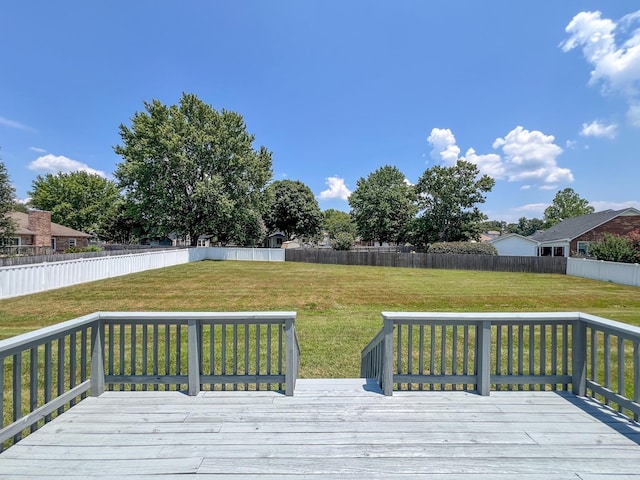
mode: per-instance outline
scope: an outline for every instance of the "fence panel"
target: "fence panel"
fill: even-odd
[[[285,249],[222,248],[204,248],[158,250],[122,255],[111,255],[45,263],[0,267],[0,299],[36,293],[44,291],[143,271],[210,259],[215,260],[280,261],[285,261]]]
[[[567,265],[567,275],[575,276],[603,281],[635,286],[640,286],[640,265],[587,259],[569,258]]]
[[[383,266],[396,267],[471,270],[510,272],[566,274],[567,261],[565,257],[494,256],[488,255],[458,255],[362,251],[341,251],[310,249],[289,249],[285,251],[286,261],[313,263],[370,266]]]

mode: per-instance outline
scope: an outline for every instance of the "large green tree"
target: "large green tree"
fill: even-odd
[[[280,231],[286,235],[287,239],[306,237],[313,237],[320,233],[323,217],[317,201],[310,188],[300,181],[286,180],[279,180],[270,184],[267,189],[268,207],[264,217],[265,225],[270,232]]]
[[[532,235],[538,231],[544,229],[544,220],[537,218],[528,219],[525,217],[520,217],[517,224],[511,224],[507,225],[506,231],[509,233],[516,233],[523,236],[528,236]]]
[[[544,213],[545,227],[548,228],[555,225],[568,218],[576,217],[593,213],[594,209],[587,200],[582,198],[571,188],[566,188],[556,193],[551,205],[545,209]]]
[[[356,188],[348,200],[351,207],[351,216],[362,239],[371,241],[402,243],[407,239],[409,225],[416,212],[415,197],[413,189],[406,181],[406,177],[396,166],[386,165],[369,174],[367,178],[360,178],[357,182]]]
[[[32,184],[32,188],[30,192],[32,206],[38,209],[51,211],[52,221],[59,224],[104,238],[106,222],[115,214],[116,206],[120,194],[115,183],[98,175],[80,171],[66,173],[50,174],[36,177]]]
[[[334,209],[328,209],[323,212],[323,227],[331,239],[334,239],[340,233],[346,233],[354,236],[356,233],[356,227],[348,213]]]
[[[456,164],[450,167],[436,166],[426,170],[419,179],[415,187],[418,199],[418,206],[422,213],[415,223],[415,234],[417,243],[429,244],[436,242],[444,242],[477,240],[481,231],[481,224],[487,218],[479,209],[477,205],[485,202],[485,193],[490,192],[496,181],[487,175],[480,176],[478,167],[474,164],[463,160],[458,160]]]
[[[255,137],[248,132],[242,116],[234,112],[223,110],[219,112],[192,94],[183,94],[178,105],[167,106],[156,100],[145,104],[145,111],[134,113],[130,127],[120,125],[120,134],[123,144],[115,147],[115,151],[124,158],[114,174],[129,200],[135,207],[137,222],[144,226],[151,226],[161,235],[175,234],[189,236],[192,245],[196,245],[200,234],[213,235],[220,243],[252,244],[262,234],[261,220],[264,209],[264,190],[272,175],[271,153],[263,146],[256,150],[252,147]]]
[[[15,233],[15,224],[8,214],[14,210],[15,195],[15,191],[11,183],[5,164],[0,160],[0,246]]]

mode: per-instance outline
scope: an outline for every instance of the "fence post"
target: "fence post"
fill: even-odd
[[[285,346],[286,352],[285,363],[285,396],[293,396],[298,372],[298,355],[295,329],[294,318],[286,318],[284,327],[285,331]]]
[[[490,392],[490,376],[491,344],[491,320],[483,320],[476,323],[476,331],[476,347],[477,369],[476,375],[477,377],[477,389],[480,395],[488,396]]]
[[[384,321],[384,333],[382,371],[382,386],[384,395],[389,396],[393,396],[393,330],[394,328],[393,319],[383,317]]]
[[[105,386],[104,363],[104,321],[98,318],[92,326],[91,333],[91,366],[90,389],[90,395],[96,397],[104,393]]]
[[[200,391],[200,372],[199,351],[198,328],[198,321],[194,319],[190,319],[188,322],[188,391],[190,396],[196,396]]]
[[[575,395],[582,396],[586,396],[586,364],[587,366],[586,351],[587,347],[586,342],[586,323],[580,318],[573,321],[572,328],[572,391]]]

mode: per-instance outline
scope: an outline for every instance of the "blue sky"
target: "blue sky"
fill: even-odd
[[[454,0],[445,2],[397,1],[222,1],[112,0],[108,2],[25,0],[1,3],[0,20],[0,157],[6,165],[19,198],[25,199],[36,175],[82,169],[110,177],[121,159],[112,150],[120,141],[118,127],[144,108],[143,102],[158,99],[167,105],[177,103],[182,92],[193,93],[215,108],[233,110],[242,114],[257,143],[272,151],[274,178],[300,180],[312,188],[322,209],[350,210],[346,198],[358,180],[384,165],[395,165],[414,183],[427,168],[465,158],[496,179],[496,185],[481,208],[490,219],[515,221],[520,217],[540,217],[559,189],[571,187],[598,210],[640,205],[640,3],[573,0],[541,0],[537,2]]]

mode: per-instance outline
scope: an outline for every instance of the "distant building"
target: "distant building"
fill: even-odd
[[[13,219],[17,226],[14,236],[8,242],[10,246],[21,247],[49,247],[53,253],[62,253],[72,247],[85,248],[88,246],[89,234],[60,225],[51,221],[51,212],[45,211],[32,210],[27,213],[19,212],[13,212],[8,215]]]

